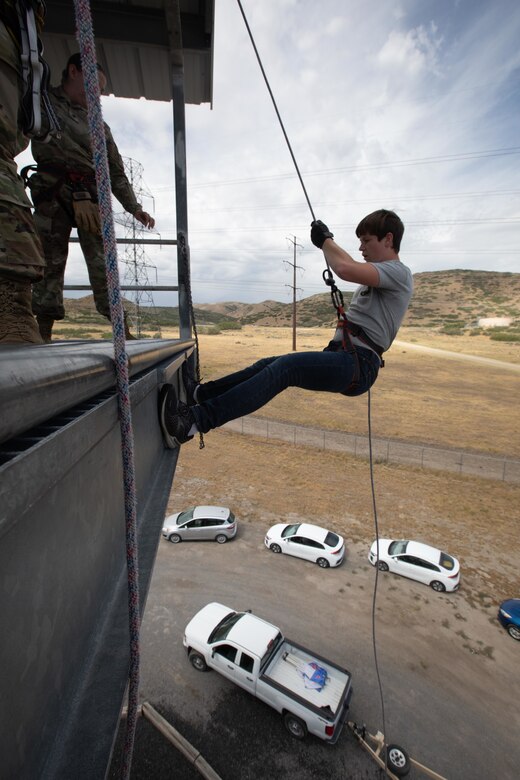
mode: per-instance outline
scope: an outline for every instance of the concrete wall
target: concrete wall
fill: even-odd
[[[520,483],[520,460],[450,449],[446,449],[394,440],[372,437],[372,450],[374,461],[407,465],[415,467],[448,471],[461,474],[516,483]],[[369,446],[368,437],[349,433],[294,425],[252,416],[247,416],[227,423],[225,428],[234,432],[285,441],[297,446],[307,446],[324,450],[341,451],[354,456],[368,459],[369,455]]]

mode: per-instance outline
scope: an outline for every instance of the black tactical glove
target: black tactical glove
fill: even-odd
[[[321,220],[316,220],[311,223],[311,240],[314,245],[318,248],[322,249],[324,243],[327,238],[333,239],[334,237],[333,233],[329,229]]]

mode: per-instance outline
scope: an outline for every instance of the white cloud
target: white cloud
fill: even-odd
[[[518,146],[520,8],[515,0],[488,4],[471,0],[452,3],[381,0],[287,0],[270,4],[244,0],[243,5],[316,216],[329,223],[341,243],[357,257],[354,227],[363,215],[383,205],[400,211],[407,226],[401,255],[414,272],[454,267],[518,271],[517,235],[520,224],[520,189],[517,184],[518,155],[491,151]],[[321,280],[322,256],[309,242],[310,212],[235,0],[220,0],[216,5],[214,105],[186,107],[189,217],[194,295],[195,301],[288,299],[288,277],[283,261],[290,257],[285,236],[294,235],[306,246],[299,262],[306,270],[299,283],[306,296],[325,289]],[[158,231],[168,239],[175,236],[175,203],[171,105],[109,99],[103,101],[105,115],[122,154],[138,160],[144,167],[144,180],[154,193]],[[172,248],[146,250],[151,262],[157,265],[160,283],[176,283],[176,258]],[[74,248],[66,276],[86,282],[84,264]],[[490,149],[489,156],[464,157]]]
[[[391,31],[387,40],[377,56],[381,65],[385,67],[391,67],[406,71],[410,75],[416,77],[427,71],[437,71],[438,53],[442,41],[437,36],[437,27],[432,23],[427,27],[422,25],[414,29],[406,31]]]

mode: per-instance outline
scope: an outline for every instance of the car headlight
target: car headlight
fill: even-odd
[[[511,619],[511,615],[504,610],[505,609],[500,609],[500,613],[507,618]]]

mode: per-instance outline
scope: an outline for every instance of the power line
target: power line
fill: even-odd
[[[383,194],[369,198],[327,202],[317,202],[316,206],[320,208],[339,207],[347,205],[355,205],[379,203],[383,201],[415,202],[420,201],[455,199],[482,197],[511,196],[520,195],[520,190],[512,189],[479,191],[456,193],[445,193],[430,195],[411,195]],[[234,212],[239,213],[251,211],[260,211],[296,209],[301,210],[301,202],[288,204],[271,204],[260,206],[224,206],[220,208],[207,208],[201,204],[201,209],[205,215],[209,213],[227,213]],[[198,212],[196,203],[190,210],[192,214]]]
[[[229,232],[238,233],[257,233],[278,231],[283,232],[308,230],[309,225],[278,225],[246,226],[220,227],[195,227],[192,221],[191,234],[224,234]],[[520,224],[520,218],[510,218],[494,217],[488,218],[477,217],[473,218],[467,218],[444,220],[427,220],[413,221],[407,220],[406,225],[413,227],[427,227],[473,225],[510,225]],[[337,230],[353,230],[357,225],[353,223],[335,223],[333,227]],[[161,230],[161,234],[165,235],[176,232],[174,228],[165,227]]]
[[[466,152],[420,158],[412,158],[401,160],[388,161],[373,163],[359,164],[305,172],[304,176],[309,177],[332,175],[338,173],[384,169],[392,167],[414,167],[418,165],[424,165],[480,159],[493,157],[515,155],[520,153],[520,146],[514,146],[495,149]],[[191,189],[198,189],[211,187],[255,183],[294,178],[294,172],[279,174],[275,174],[268,176],[217,180],[190,184]]]
[[[516,146],[487,150],[483,150],[472,152],[465,152],[446,155],[438,155],[429,157],[361,164],[304,172],[306,177],[315,176],[331,175],[337,173],[362,171],[393,167],[413,167],[417,165],[432,164],[445,162],[471,160],[492,157],[515,155],[520,153],[520,146]],[[294,178],[294,172],[259,177],[252,177],[237,179],[223,179],[189,184],[191,188],[202,188],[278,180]],[[171,190],[172,186],[154,187],[155,192],[163,190]]]

